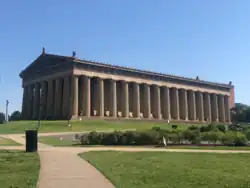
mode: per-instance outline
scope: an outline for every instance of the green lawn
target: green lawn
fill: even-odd
[[[127,152],[105,151],[94,152],[90,152],[79,154],[82,157],[91,163],[98,169],[118,188],[250,188],[250,169],[249,154],[223,154],[201,153],[177,153],[155,152]]]
[[[192,149],[207,150],[250,150],[250,146],[239,147],[227,146],[168,146],[168,149]]]
[[[18,151],[8,151],[0,150],[0,187],[3,188],[35,188],[37,184],[37,181],[40,167],[39,158],[37,153],[26,153]]]
[[[169,129],[171,128],[171,126],[164,122],[158,122],[158,123],[150,121],[118,121],[96,120],[83,120],[81,121],[71,121],[72,128],[71,126],[71,128],[66,125],[68,125],[67,121],[41,121],[40,132],[72,132],[93,131],[93,130],[100,131],[110,131],[114,130],[135,129],[139,130],[144,129],[149,129],[153,127],[153,126],[157,126],[162,128]],[[17,121],[15,122],[10,122],[6,124],[1,125],[0,128],[0,134],[4,134],[23,133],[27,129],[32,129],[36,128],[37,124],[37,121]],[[180,124],[179,128],[181,129],[185,129],[190,125],[186,124]]]
[[[38,138],[40,143],[41,143],[53,146],[61,146],[59,147],[66,146],[76,146],[77,143],[75,141],[71,140],[64,139],[60,140],[60,138],[52,136],[43,136]]]
[[[2,137],[0,137],[0,146],[18,146],[22,145],[18,143],[13,140],[4,138]]]

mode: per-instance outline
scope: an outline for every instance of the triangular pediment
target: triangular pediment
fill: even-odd
[[[63,56],[48,54],[42,54],[28,66],[20,73],[20,77],[23,78],[30,74],[35,75],[33,74],[45,72],[49,70],[58,68],[62,67],[66,65],[70,65],[73,61],[73,58],[71,57]]]

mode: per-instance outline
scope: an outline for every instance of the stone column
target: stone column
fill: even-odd
[[[128,87],[128,83],[124,81],[122,81],[122,87],[123,103],[123,109],[122,116],[126,118],[130,117],[129,116],[129,98]]]
[[[87,117],[90,117],[90,113],[91,111],[90,107],[91,103],[91,95],[90,78],[87,76],[83,76],[82,78],[81,85],[80,90],[81,88],[81,110],[83,110],[83,115]]]
[[[28,115],[27,111],[28,113],[27,109],[28,105],[28,86],[24,86],[23,89],[23,93],[22,108],[22,118],[25,119],[27,118],[27,113]]]
[[[62,116],[62,81],[60,78],[56,80],[55,83],[55,102],[54,115],[55,119],[60,119]]]
[[[98,107],[99,105],[98,113],[100,117],[103,117],[104,115],[104,84],[103,79],[99,78],[98,79]]]
[[[218,105],[219,109],[219,118],[220,122],[225,122],[225,111],[224,100],[224,96],[223,95],[219,95],[218,97],[219,101],[219,107]]]
[[[171,120],[170,106],[170,102],[169,89],[168,87],[163,87],[163,95],[164,105],[162,106],[164,114],[163,115],[164,119]]]
[[[187,91],[185,89],[181,89],[179,90],[180,94],[180,98],[181,100],[180,99],[181,103],[180,101],[181,105],[180,103],[181,117],[182,115],[181,119],[186,120],[188,120],[188,112],[187,97]]]
[[[203,105],[204,107],[203,102],[203,92],[202,94],[199,90],[196,94],[197,94],[197,115],[199,119],[199,121],[203,122],[204,120],[204,109]]]
[[[34,98],[33,107],[33,115],[32,119],[38,119],[39,115],[40,107],[40,84],[38,83],[36,83],[35,86]]]
[[[65,76],[67,77],[64,77],[63,84],[63,105],[62,103],[63,107],[63,117],[64,119],[68,119],[69,117],[69,108],[70,92],[70,83],[69,76]]]
[[[211,96],[212,102],[212,106],[211,104],[212,108],[212,121],[214,122],[218,122],[218,108],[217,95],[213,93]]]
[[[178,120],[180,119],[179,110],[179,97],[178,90],[177,88],[173,88],[171,89],[172,93],[171,95],[172,97],[172,104],[171,104],[173,108],[173,116],[172,118],[176,119],[174,120]]]
[[[195,96],[195,92],[191,90],[188,91],[189,96],[188,99],[189,97],[188,103],[189,101],[188,107],[189,105],[189,116],[190,120],[196,121],[196,105]]]
[[[231,115],[229,101],[229,96],[225,95],[224,97],[225,109],[225,121],[227,122],[231,122]]]
[[[71,117],[72,119],[76,119],[78,116],[78,76],[74,75],[72,75],[71,78],[71,94],[70,98],[71,108]]]
[[[47,104],[47,83],[46,81],[42,81],[41,84],[41,115],[40,113],[41,119],[45,119],[46,117],[47,111],[46,113],[47,107],[46,108]]]
[[[133,106],[134,104],[133,109],[133,117],[136,118],[140,118],[140,95],[139,84],[137,83],[133,83],[133,93],[134,91],[133,96]]]
[[[144,84],[144,118],[150,118],[151,110],[150,94],[150,86],[146,84]]]
[[[46,119],[51,119],[53,118],[54,108],[53,102],[54,104],[53,97],[54,94],[53,89],[53,80],[49,80],[48,82],[48,86],[47,99],[47,106],[46,115]]]
[[[160,93],[160,87],[156,86],[155,87],[155,93],[156,101],[155,99],[156,105],[155,103],[156,109],[155,108],[156,112],[154,113],[156,113],[156,117],[157,119],[161,119],[161,107],[160,98],[161,100]]]
[[[204,108],[205,120],[209,122],[211,122],[212,118],[211,117],[211,107],[210,94],[208,93],[204,93]]]
[[[117,118],[117,96],[116,81],[114,80],[110,80],[111,87],[111,91],[110,102],[111,104],[110,105],[111,109],[110,107],[111,111],[111,116],[115,118],[116,116]]]
[[[32,119],[33,113],[33,85],[29,84],[31,85],[28,85],[28,111],[27,109],[28,113],[27,112],[28,115],[27,116],[29,120]]]

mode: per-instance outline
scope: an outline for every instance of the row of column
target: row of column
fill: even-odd
[[[115,118],[117,117],[132,118],[154,118],[159,119],[174,120],[220,122],[231,122],[230,118],[229,97],[224,95],[205,93],[182,89],[165,87],[160,87],[156,85],[140,84],[132,82],[129,83],[124,81],[106,80],[99,78],[92,78],[85,76],[68,76],[55,80],[45,81],[24,87],[23,106],[23,114],[28,119],[36,119],[40,117],[42,119],[62,119],[75,118],[79,116],[98,116],[102,117],[107,116]]]

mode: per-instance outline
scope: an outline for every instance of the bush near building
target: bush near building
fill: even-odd
[[[246,146],[250,137],[250,129],[246,129],[241,131],[234,130],[232,127],[227,130],[224,125],[214,125],[209,125],[199,127],[197,126],[192,126],[185,130],[181,130],[177,128],[173,128],[172,130],[168,130],[162,129],[158,127],[153,127],[152,129],[144,131],[131,131],[97,132],[94,131],[86,134],[80,135],[75,135],[76,138],[81,145],[153,145],[157,146],[159,145],[163,145],[163,139],[164,137],[168,144],[193,144],[200,145],[204,144],[209,145],[216,145],[239,146]]]

